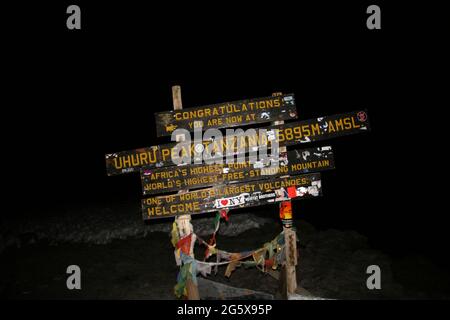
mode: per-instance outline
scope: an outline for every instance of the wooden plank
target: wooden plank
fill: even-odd
[[[354,134],[371,130],[368,118],[367,111],[363,110],[329,116],[328,116],[280,125],[277,137],[280,145],[286,145],[287,146],[302,143],[306,143],[314,141],[320,141],[332,138]]]
[[[235,154],[244,153],[251,149],[256,150],[261,147],[271,147],[270,137],[274,133],[278,139],[280,146],[287,146],[318,141],[369,131],[370,127],[367,112],[359,110],[352,112],[278,125],[257,129],[249,136],[236,136],[232,139],[226,138],[196,142],[190,142],[180,148],[191,157],[188,164],[202,163],[204,159],[211,160],[223,158],[226,153]],[[141,167],[145,166],[154,168],[174,165],[171,154],[175,154],[176,142],[163,145],[120,152],[106,155],[106,166],[108,175],[113,175],[132,172],[139,172]],[[239,150],[238,145],[244,145],[247,150]],[[181,158],[174,155],[175,160]]]
[[[266,180],[251,181],[243,183],[217,186],[210,188],[197,190],[182,194],[176,194],[147,198],[142,200],[142,207],[144,220],[182,215],[188,213],[193,214],[197,214],[217,211],[221,209],[231,209],[256,206],[283,201],[316,197],[321,195],[321,186],[320,173],[312,173],[310,174]]]
[[[170,136],[175,129],[185,129],[192,132],[197,128],[204,131],[213,128],[222,128],[239,127],[251,124],[263,123],[278,120],[286,120],[297,119],[297,114],[295,102],[295,98],[293,94],[285,94],[287,95],[266,97],[214,104],[205,106],[179,110],[159,112],[155,113],[155,119],[157,132],[157,136]]]
[[[280,154],[276,159],[269,154],[267,157],[253,164],[247,156],[245,162],[235,163],[212,164],[210,165],[204,164],[188,166],[167,167],[154,169],[146,167],[141,168],[141,176],[143,195],[150,195],[167,192],[171,192],[186,188],[201,188],[223,184],[266,179],[287,175],[296,175],[304,173],[320,171],[326,170],[334,168],[334,160],[331,146],[294,150]]]

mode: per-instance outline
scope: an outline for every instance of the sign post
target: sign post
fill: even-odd
[[[175,222],[177,226],[179,239],[182,239],[189,236],[191,237],[190,251],[189,254],[194,259],[194,254],[193,250],[195,242],[195,235],[193,231],[193,227],[191,223],[191,216],[188,214],[184,215],[178,216],[175,217]],[[189,300],[198,300],[200,299],[197,285],[190,279],[186,279],[186,284],[187,296]],[[181,88],[180,86],[172,86],[173,108],[175,110],[182,110]],[[179,190],[179,194],[187,193],[189,189]]]
[[[297,261],[296,238],[296,233],[292,229],[293,222],[292,217],[292,205],[290,199],[289,201],[280,202],[280,217],[282,221],[285,241],[285,269],[280,278],[281,281],[286,283],[281,285],[282,290],[281,295],[287,298],[290,294],[294,294],[297,287],[296,270]],[[284,119],[279,121],[274,121],[272,125],[280,125],[284,124]],[[283,153],[287,152],[287,148],[283,145],[280,149],[280,153]],[[273,93],[273,96],[283,95],[281,93]]]
[[[228,265],[225,275],[229,275],[237,266],[259,266],[262,271],[280,279],[283,297],[287,298],[296,293],[297,285],[296,267],[298,262],[297,255],[296,233],[293,229],[292,201],[322,196],[321,171],[334,169],[334,155],[331,146],[327,146],[287,150],[291,146],[369,131],[370,127],[366,111],[362,110],[285,123],[284,120],[297,120],[297,112],[294,94],[273,93],[271,97],[256,98],[183,109],[180,86],[172,86],[173,110],[155,113],[157,133],[159,137],[175,134],[175,142],[137,149],[106,154],[106,173],[111,176],[135,172],[140,172],[143,193],[146,197],[142,201],[142,215],[144,220],[174,217],[172,236],[176,263],[180,268],[175,293],[178,297],[184,296],[191,300],[200,300],[196,279],[197,272],[206,277],[213,265],[216,271],[219,265]],[[226,213],[232,209],[252,207],[279,203],[279,213],[283,228],[283,234],[278,236],[268,245],[251,252],[231,253],[215,248],[215,232],[219,229],[221,215],[228,220]],[[217,213],[215,221],[216,230],[213,235],[214,243],[208,243],[195,235],[191,221],[191,215],[213,213]],[[207,246],[204,261],[195,260],[194,247],[196,242]],[[244,133],[242,129],[232,130],[226,128],[268,123],[267,127],[250,128]],[[212,137],[206,133],[213,128],[218,134]],[[205,260],[216,254],[216,263]],[[225,138],[218,129],[227,129]],[[196,137],[196,130],[201,130],[201,137]],[[281,273],[274,273],[280,265]],[[194,131],[194,141],[190,136]],[[250,258],[254,261],[243,261]]]

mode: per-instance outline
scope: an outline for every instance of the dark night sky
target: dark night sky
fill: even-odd
[[[324,5],[295,7],[285,4],[259,6],[201,6],[210,13],[195,10],[188,15],[185,8],[153,7],[145,8],[129,4],[95,6],[78,0],[82,8],[82,31],[77,33],[65,29],[65,3],[42,7],[33,6],[21,11],[21,19],[10,22],[16,32],[7,35],[7,80],[4,89],[9,99],[3,101],[4,123],[13,125],[3,128],[3,166],[8,178],[8,200],[12,205],[9,214],[20,214],[21,210],[39,213],[78,205],[124,199],[140,201],[140,185],[138,176],[105,177],[104,153],[163,143],[168,139],[156,139],[153,112],[171,109],[171,85],[182,85],[183,105],[187,107],[269,95],[274,91],[295,93],[300,119],[368,108],[373,132],[318,143],[334,145],[337,170],[323,173],[323,199],[296,203],[296,214],[319,226],[354,229],[371,236],[378,245],[399,251],[414,250],[438,255],[446,240],[444,212],[438,207],[445,190],[437,185],[445,165],[433,163],[434,157],[443,157],[443,151],[434,146],[442,133],[438,124],[445,104],[441,99],[448,84],[437,79],[444,67],[439,35],[435,24],[412,24],[410,19],[420,11],[427,17],[427,11],[414,7],[382,7],[382,30],[370,31],[365,28],[365,5]],[[47,9],[45,19],[35,13]]]

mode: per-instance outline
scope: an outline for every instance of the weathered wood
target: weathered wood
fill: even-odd
[[[286,300],[288,300],[287,286],[286,275],[286,265],[284,265],[280,267],[280,271],[278,285],[279,292],[281,296],[281,299]]]
[[[256,150],[261,147],[272,147],[268,137],[276,134],[280,146],[287,146],[323,140],[363,132],[370,130],[368,118],[366,111],[355,111],[347,113],[300,121],[257,129],[249,136],[235,136],[233,140],[228,137],[214,140],[187,142],[179,147],[178,151],[183,150],[192,158],[183,160],[188,164],[198,164],[205,160],[222,159],[227,154],[238,154],[247,153],[251,149]],[[105,156],[108,175],[113,175],[139,171],[141,167],[146,166],[152,168],[175,165],[172,159],[172,154],[177,143],[167,144],[109,154]],[[241,144],[246,147],[243,151],[237,147]],[[174,160],[181,159],[175,155]]]
[[[320,173],[307,174],[282,178],[253,181],[235,184],[217,186],[210,188],[191,191],[185,194],[181,194],[167,195],[142,199],[143,219],[151,219],[169,217],[188,213],[195,214],[210,212],[214,212],[226,208],[230,209],[256,206],[273,203],[277,203],[281,201],[302,199],[321,196],[321,186]]]
[[[285,270],[286,274],[286,286],[287,294],[293,294],[297,288],[297,282],[296,267],[297,263],[296,242],[296,236],[295,231],[283,225],[283,229],[285,238],[286,262],[286,266]]]
[[[210,165],[202,164],[198,165],[157,168],[155,169],[145,167],[141,168],[141,177],[143,192],[144,195],[150,195],[167,192],[175,191],[186,188],[200,188],[224,184],[267,179],[287,175],[296,175],[304,173],[322,171],[334,168],[334,160],[331,146],[297,150],[292,150],[277,157],[270,155],[254,163],[247,157],[244,162],[227,164],[227,163]]]
[[[191,245],[189,255],[193,258],[195,258],[193,249],[195,242],[195,235],[193,235],[193,227],[190,222],[192,217],[188,214],[175,217],[175,220],[177,225],[179,237],[180,239],[192,234]],[[200,299],[197,285],[190,279],[186,279],[186,286],[187,296],[189,300],[198,300]],[[179,86],[173,86],[172,88],[173,106],[174,110],[182,110],[181,87]],[[178,194],[184,194],[188,192],[188,188],[183,190],[179,190]],[[177,141],[184,140],[186,137],[177,137]]]
[[[297,118],[297,114],[294,95],[292,93],[287,95],[266,97],[214,104],[205,106],[179,110],[159,112],[155,113],[156,128],[158,136],[170,136],[175,129],[184,129],[192,132],[196,129],[201,130],[205,130],[213,128],[227,128],[274,121],[277,120],[288,120]]]
[[[282,218],[290,220],[291,221],[283,221],[283,230],[285,241],[285,255],[286,259],[282,274],[281,281],[285,281],[281,286],[282,291],[281,295],[287,299],[289,294],[295,292],[297,285],[296,271],[295,267],[297,264],[296,249],[296,234],[292,230],[292,211],[290,199],[288,203],[290,210],[290,216],[286,217],[284,212]],[[283,125],[285,121],[277,121],[272,124],[277,125]],[[285,152],[287,147],[283,146],[280,148],[280,152]],[[280,205],[280,210],[282,210],[281,206],[284,204],[282,202]]]

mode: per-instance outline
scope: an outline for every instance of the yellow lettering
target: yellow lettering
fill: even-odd
[[[355,123],[355,119],[353,117],[351,118],[352,122],[353,128],[359,128],[362,126],[360,125]]]
[[[123,160],[123,167],[128,167],[132,164],[131,163],[130,155],[128,155],[125,157],[124,155]]]
[[[144,152],[145,153],[140,153],[139,156],[141,164],[148,164],[148,158],[147,160],[148,154]]]
[[[336,130],[339,131],[344,129],[344,127],[343,120],[341,119],[336,119],[335,122],[336,126]]]
[[[115,158],[113,159],[114,163],[114,167],[117,169],[122,169],[123,165],[122,161],[122,157],[118,157],[120,158]],[[118,161],[119,159],[119,163],[118,165]]]
[[[275,99],[274,102],[274,106],[276,107],[280,107],[281,103],[280,104],[280,99]]]
[[[344,129],[348,130],[352,128],[352,126],[351,119],[347,117],[346,119],[345,117],[343,121],[344,125]]]
[[[171,150],[166,148],[161,150],[162,159],[163,161],[167,161],[167,159],[170,155],[171,154]]]

